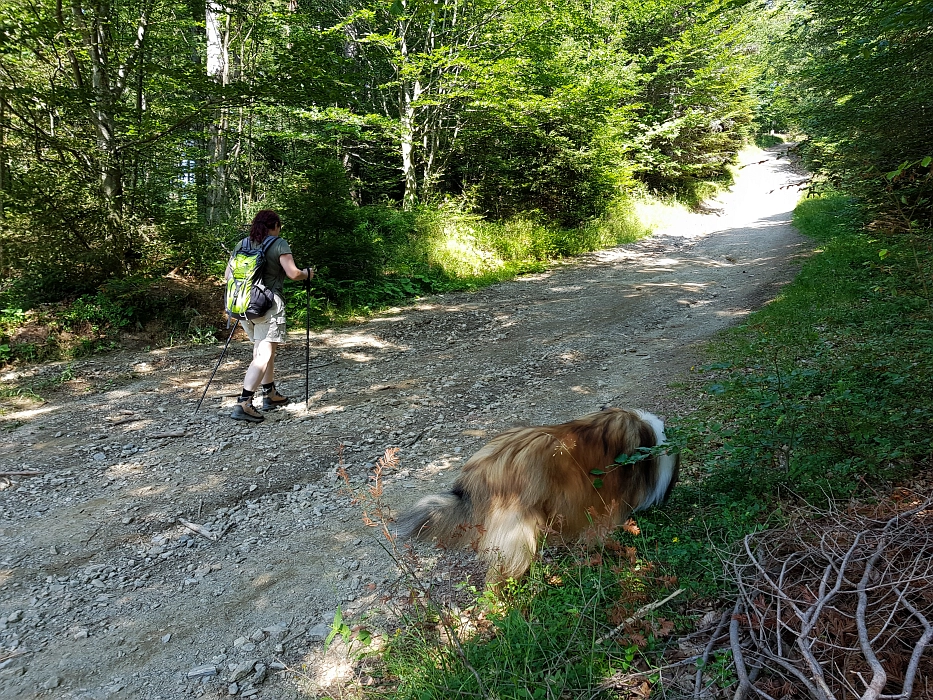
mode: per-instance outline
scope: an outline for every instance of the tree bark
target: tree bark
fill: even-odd
[[[217,224],[225,220],[229,214],[229,204],[227,192],[228,169],[227,165],[228,149],[228,115],[225,108],[218,109],[214,121],[209,127],[209,155],[210,163],[206,194],[207,204],[206,216],[208,224]],[[230,15],[228,9],[222,4],[213,0],[207,0],[205,17],[207,48],[207,75],[223,87],[230,83]]]

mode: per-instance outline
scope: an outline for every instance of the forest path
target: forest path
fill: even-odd
[[[377,316],[358,325],[312,334],[311,408],[299,403],[269,415],[263,425],[242,425],[226,418],[250,356],[245,342],[233,342],[199,415],[192,412],[220,351],[214,346],[116,354],[29,369],[33,379],[55,388],[46,402],[25,404],[0,416],[0,472],[41,472],[0,480],[0,689],[3,698],[145,699],[226,696],[235,675],[239,697],[294,697],[300,685],[276,671],[284,664],[303,669],[305,690],[333,683],[345,669],[321,650],[337,605],[355,614],[397,591],[398,570],[346,494],[334,468],[342,461],[355,487],[363,487],[385,447],[400,446],[400,464],[386,475],[384,500],[396,510],[450,485],[456,468],[490,436],[510,426],[561,422],[608,405],[641,407],[670,417],[687,409],[671,404],[665,388],[701,359],[702,344],[776,295],[811,248],[790,224],[801,178],[777,152],[748,151],[735,186],[701,214],[688,215],[647,240],[592,254],[476,293],[440,295]],[[288,394],[301,394],[304,380],[304,332],[296,332],[278,359],[279,386]],[[448,581],[459,574],[439,569],[430,575]]]

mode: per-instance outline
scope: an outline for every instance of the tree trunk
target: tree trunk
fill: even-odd
[[[100,190],[111,224],[116,228],[123,215],[123,171],[117,135],[116,109],[124,93],[129,70],[145,41],[148,24],[147,10],[143,11],[137,25],[135,42],[124,64],[114,67],[110,57],[116,53],[110,25],[113,9],[105,2],[95,6],[90,16],[86,14],[80,0],[72,0],[71,13],[82,38],[88,56],[92,101],[91,114],[96,134],[100,180]],[[79,84],[83,82],[81,64],[74,52],[69,50],[68,55]],[[58,18],[64,29],[64,19],[59,5]]]
[[[402,165],[404,181],[403,209],[412,210],[418,204],[418,186],[417,167],[415,161],[415,145],[417,138],[416,110],[414,104],[415,96],[418,85],[416,80],[409,93],[403,84],[400,97],[400,134]]]
[[[399,96],[400,146],[404,183],[403,206],[404,210],[412,210],[418,203],[419,193],[415,147],[418,137],[416,102],[420,96],[421,86],[418,78],[410,78],[406,75],[408,68],[409,47],[407,34],[412,20],[408,18],[399,22],[399,41],[400,63],[397,69],[400,77]],[[409,3],[402,0],[403,12],[407,12]]]
[[[227,219],[229,215],[229,204],[227,189],[228,170],[227,165],[228,147],[227,138],[228,116],[226,110],[222,108],[217,111],[213,122],[209,127],[209,152],[210,166],[208,171],[206,216],[208,224],[218,224]],[[207,0],[205,18],[207,46],[207,75],[222,86],[228,85],[230,78],[229,42],[230,38],[230,16],[227,8],[214,0]]]

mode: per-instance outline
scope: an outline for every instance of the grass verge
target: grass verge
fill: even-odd
[[[831,500],[871,496],[931,465],[933,453],[933,308],[923,281],[931,276],[930,237],[884,235],[864,231],[853,203],[843,195],[836,194],[802,201],[795,212],[795,225],[819,246],[791,285],[773,302],[721,337],[711,349],[711,362],[700,370],[707,383],[701,409],[677,423],[673,431],[692,467],[668,508],[641,518],[640,550],[662,560],[699,591],[715,593],[722,585],[716,550],[725,551],[746,533],[783,519],[786,508],[823,507]]]
[[[696,624],[668,612],[645,616],[643,625],[625,625],[610,643],[595,643],[629,610],[644,600],[663,596],[663,582],[692,590],[694,611],[733,592],[723,566],[745,534],[787,522],[791,514],[849,498],[869,499],[933,464],[933,303],[926,282],[933,272],[933,238],[914,234],[883,235],[865,230],[853,202],[838,193],[802,201],[795,213],[795,225],[815,242],[816,250],[781,296],[722,337],[710,348],[710,363],[696,371],[706,390],[699,409],[671,425],[671,439],[681,447],[688,467],[668,506],[639,516],[638,527],[623,531],[596,559],[569,555],[538,567],[503,599],[490,601],[485,630],[454,645],[427,631],[451,612],[441,608],[424,608],[428,617],[402,627],[377,655],[382,675],[378,690],[360,691],[366,697],[409,699],[460,697],[537,698],[647,696],[660,677],[650,671],[662,662],[668,633]],[[729,658],[708,658],[706,671],[722,689],[735,681]]]

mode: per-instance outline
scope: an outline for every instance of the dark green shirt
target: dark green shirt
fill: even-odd
[[[266,287],[272,289],[278,296],[283,296],[284,288],[284,282],[287,276],[279,261],[280,255],[292,254],[290,247],[286,240],[279,236],[276,241],[270,244],[266,252],[266,258],[265,269],[263,275],[263,283]]]

